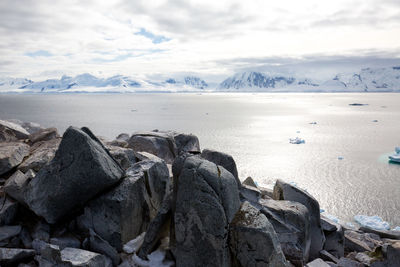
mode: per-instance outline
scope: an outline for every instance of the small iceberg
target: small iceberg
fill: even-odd
[[[400,147],[395,147],[395,154],[388,156],[390,162],[393,162],[400,163]]]
[[[341,156],[340,157],[339,155],[338,160],[343,160],[345,158]]]
[[[305,144],[305,140],[298,137],[294,138],[290,138],[289,141],[291,144]]]
[[[378,122],[378,120],[374,120],[371,122]]]
[[[362,226],[372,228],[370,229],[379,230],[390,230],[390,224],[382,219],[381,217],[377,216],[355,215],[354,218],[355,221]]]
[[[400,231],[400,226],[397,226],[393,228],[392,231]]]
[[[316,122],[311,122],[308,124],[315,125],[318,123]]]
[[[357,103],[352,103],[348,105],[351,106],[365,106],[369,104]]]

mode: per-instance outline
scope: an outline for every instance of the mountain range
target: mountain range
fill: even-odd
[[[341,73],[336,75],[331,79],[322,81],[315,77],[298,78],[293,75],[273,75],[266,73],[255,71],[237,73],[232,76],[227,78],[219,84],[213,85],[198,77],[194,76],[187,76],[180,79],[170,78],[163,81],[155,81],[143,79],[138,79],[128,76],[118,75],[107,78],[102,78],[86,73],[78,75],[74,77],[64,75],[59,79],[50,79],[42,81],[34,81],[30,79],[22,78],[0,78],[0,92],[19,92],[36,93],[41,92],[50,93],[55,92],[59,93],[88,92],[178,92],[195,91],[262,92],[378,92],[383,92],[400,91],[400,66],[385,68],[366,68],[354,73]]]

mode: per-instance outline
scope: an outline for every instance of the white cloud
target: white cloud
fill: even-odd
[[[342,0],[332,1],[310,0],[301,1],[293,0],[267,1],[260,0],[238,1],[195,1],[175,0],[171,1],[141,0],[99,1],[1,0],[0,5],[0,75],[38,78],[49,77],[65,73],[73,75],[84,72],[109,76],[118,73],[132,75],[150,75],[158,73],[182,73],[191,72],[217,79],[238,70],[288,64],[288,59],[296,61],[296,66],[309,66],[310,56],[322,66],[327,59],[333,60],[342,57],[355,60],[354,65],[371,64],[393,64],[400,55],[400,3],[394,0]],[[147,32],[170,41],[159,42],[145,34],[134,34],[141,31]],[[43,56],[33,56],[40,51]],[[373,55],[368,51],[375,51]]]

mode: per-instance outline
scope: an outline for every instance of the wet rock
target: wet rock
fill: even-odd
[[[268,219],[273,226],[280,242],[282,250],[288,260],[293,264],[297,266],[303,266],[308,260],[311,240],[310,239],[310,222],[308,209],[303,205],[297,202],[268,200],[262,199],[260,201],[261,207],[257,207]]]
[[[187,157],[176,184],[176,198],[174,220],[174,241],[171,243],[175,244],[174,252],[177,266],[230,266],[230,257],[227,244],[228,232],[228,224],[230,223],[240,206],[238,187],[235,179],[232,174],[223,168],[203,159],[196,157]]]
[[[2,196],[4,197],[0,197],[0,226],[5,225],[9,225],[13,223],[17,214],[18,210],[18,203],[11,199],[6,196]]]
[[[32,211],[46,219],[47,222],[54,223],[77,207],[82,205],[97,194],[102,191],[117,183],[123,175],[123,171],[111,157],[101,144],[93,135],[73,127],[69,127],[64,134],[63,138],[53,160],[39,171],[36,176],[27,186],[25,193],[25,201]]]
[[[345,238],[345,251],[351,252],[353,251],[357,252],[372,251],[378,246],[382,245],[382,241],[381,241],[379,236],[375,234],[358,232],[350,230],[346,230],[344,234]]]
[[[307,263],[306,267],[330,267],[330,265],[323,260],[319,258],[316,259],[311,262]]]
[[[26,172],[31,169],[37,172],[46,164],[50,162],[54,157],[57,150],[62,139],[57,138],[50,141],[36,143],[31,149],[31,155],[24,160],[18,167],[22,172]]]
[[[132,149],[119,147],[117,146],[107,146],[107,148],[112,156],[119,164],[124,170],[126,170],[131,167],[131,166],[137,162],[136,154],[135,153]]]
[[[232,156],[225,153],[220,152],[208,149],[204,149],[201,154],[201,157],[207,160],[223,167],[233,175],[239,187],[241,186],[241,183],[239,179],[236,164]]]
[[[277,236],[273,227],[265,216],[259,210],[255,208],[248,202],[244,202],[238,211],[230,224],[229,237],[229,244],[235,266],[269,266],[273,267],[284,266],[289,266],[284,256]]]
[[[171,164],[177,154],[177,148],[173,137],[167,133],[155,132],[145,132],[143,133],[134,133],[130,138],[128,143],[128,147],[133,149],[136,152],[147,152],[152,154],[166,161],[166,163]]]
[[[3,266],[11,266],[16,265],[21,262],[26,261],[34,257],[35,253],[35,251],[30,249],[7,248],[0,248],[0,265]]]
[[[120,260],[119,254],[118,254],[117,250],[113,247],[106,241],[99,236],[92,230],[90,230],[89,245],[89,250],[95,252],[102,254],[110,258],[113,264],[113,266],[117,266],[119,264]]]
[[[163,199],[169,180],[169,173],[164,161],[158,159],[149,161],[142,161],[135,164],[126,172],[126,176],[119,185],[108,192],[89,202],[85,210],[85,214],[80,218],[81,224],[86,224],[86,228],[92,228],[99,236],[107,241],[120,252],[124,244],[146,230],[151,219],[155,217]]]
[[[288,200],[298,202],[306,206],[309,211],[310,217],[310,235],[311,239],[310,254],[310,258],[311,260],[319,257],[319,253],[322,249],[325,241],[325,237],[321,227],[320,216],[320,209],[318,201],[313,197],[309,194],[303,190],[297,187],[279,180],[278,179],[274,187],[274,199],[279,200]]]
[[[60,137],[56,128],[45,128],[47,129],[42,129],[34,133],[29,136],[29,139],[31,143],[35,143],[39,141],[48,141]]]
[[[11,170],[22,162],[25,157],[29,155],[29,147],[27,144],[16,142],[11,142],[9,143],[0,143],[0,175],[4,174]]]
[[[75,267],[110,267],[111,263],[109,259],[103,255],[85,250],[74,248],[66,248],[61,251],[61,259],[62,263],[66,263],[70,265],[68,266]]]
[[[8,142],[26,139],[28,138],[29,134],[24,128],[17,124],[9,121],[1,120],[0,121],[0,142]]]

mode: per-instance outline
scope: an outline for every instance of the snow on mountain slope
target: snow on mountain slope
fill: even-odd
[[[17,89],[23,86],[25,86],[33,83],[33,81],[28,79],[22,78],[11,78],[5,77],[7,78],[0,78],[0,92],[4,90],[10,90],[17,91],[13,89]]]
[[[363,69],[358,73],[349,73],[339,74],[333,79],[341,82],[345,84],[347,88],[354,89],[358,89],[364,91],[400,91],[400,67],[392,67],[390,68],[367,68]]]
[[[171,87],[179,87],[188,89],[192,88],[199,89],[205,89],[209,87],[209,86],[205,81],[198,77],[192,76],[187,76],[182,79],[184,80],[178,80],[171,78],[167,79],[163,84],[164,86]]]

